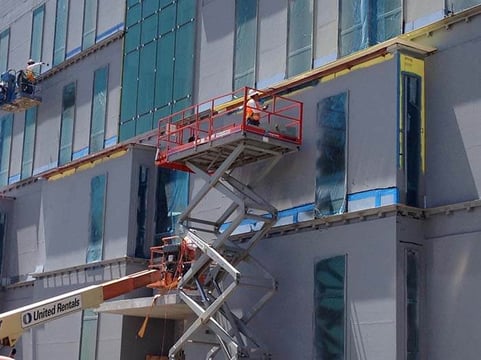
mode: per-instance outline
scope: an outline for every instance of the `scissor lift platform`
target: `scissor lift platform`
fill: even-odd
[[[158,148],[156,159],[157,165],[180,170],[193,171],[186,163],[190,163],[208,173],[215,171],[240,144],[244,145],[243,150],[231,165],[231,169],[268,158],[297,151],[302,141],[302,103],[282,96],[270,96],[266,93],[259,92],[263,103],[269,107],[264,110],[258,110],[261,114],[260,126],[256,126],[247,124],[246,115],[248,108],[248,87],[239,91],[218,97],[188,108],[159,121]],[[220,100],[224,100],[230,97],[238,101],[217,105]]]

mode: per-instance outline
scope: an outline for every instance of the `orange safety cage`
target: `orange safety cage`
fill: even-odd
[[[248,133],[257,134],[298,145],[302,143],[302,129],[303,107],[302,102],[285,97],[247,87],[231,92],[186,108],[180,111],[159,120],[158,125],[158,137],[156,161],[157,165],[179,170],[189,171],[191,170],[182,163],[170,160],[170,156],[181,151],[196,149],[205,144],[212,144],[214,140],[237,133]],[[252,91],[256,91],[259,95],[260,102],[268,106],[257,110],[261,114],[260,125],[256,126],[247,124],[246,115],[250,107],[248,103],[249,95]]]

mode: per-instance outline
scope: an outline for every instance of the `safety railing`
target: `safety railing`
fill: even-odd
[[[255,133],[300,145],[302,141],[302,129],[303,107],[301,102],[283,96],[271,95],[267,92],[246,87],[236,91],[216,97],[189,107],[159,120],[158,125],[158,158],[165,158],[170,153],[201,145],[239,131]],[[259,125],[252,125],[247,122],[247,116],[251,109],[259,114]],[[252,106],[249,102],[249,95],[255,91],[258,95],[258,104],[263,106]]]

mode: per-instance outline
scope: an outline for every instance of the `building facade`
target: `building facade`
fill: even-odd
[[[156,166],[158,123],[164,117],[216,97],[222,103],[234,102],[233,91],[247,86],[303,103],[301,143],[298,151],[281,157],[270,169],[263,160],[234,169],[233,174],[247,184],[278,210],[278,220],[251,252],[276,280],[276,291],[248,325],[273,359],[476,359],[478,352],[477,343],[464,341],[481,330],[476,314],[481,291],[477,286],[481,271],[476,250],[480,246],[481,170],[477,132],[480,109],[481,2],[473,0],[388,1],[354,0],[167,0],[37,0],[19,1],[5,0],[0,25],[0,72],[24,70],[28,59],[45,62],[35,70],[42,103],[27,109],[0,109],[0,279],[0,309],[1,313],[70,291],[97,284],[145,269],[149,265],[150,248],[182,230],[177,221],[206,182],[196,174]],[[103,359],[142,359],[164,356],[197,318],[173,291],[166,294],[147,288],[131,292],[97,309],[88,309],[26,329],[16,345],[17,357],[26,360],[54,358]],[[183,350],[186,359],[204,359],[217,341],[207,325],[194,334]],[[216,219],[228,201],[222,192],[213,192],[195,209],[194,215]],[[258,231],[261,220],[241,222],[232,238],[240,240]],[[235,312],[250,303],[251,291],[242,289],[228,300]],[[143,338],[137,335],[147,315],[150,319]],[[226,358],[220,350],[214,359]],[[264,104],[274,107],[268,96]],[[8,355],[7,345],[0,352]]]

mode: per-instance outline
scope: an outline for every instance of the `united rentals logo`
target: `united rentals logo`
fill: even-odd
[[[58,317],[62,316],[74,311],[81,309],[81,295],[77,295],[60,300],[23,312],[21,316],[22,322],[22,328],[26,328],[45,321],[51,320]]]

